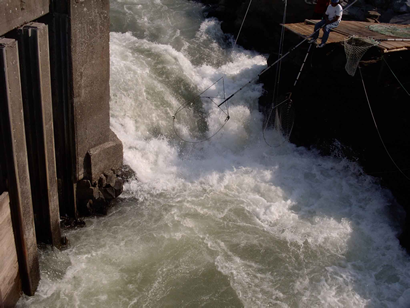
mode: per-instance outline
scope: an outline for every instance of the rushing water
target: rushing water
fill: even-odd
[[[241,91],[229,103],[230,121],[211,141],[196,144],[184,143],[174,134],[172,116],[181,104],[192,102],[192,107],[181,111],[175,121],[175,129],[184,139],[197,140],[209,136],[223,125],[226,115],[207,100],[200,102],[196,96],[221,77],[226,77],[204,93],[219,103],[225,94],[231,94],[266,67],[266,57],[232,46],[232,37],[222,34],[218,20],[203,18],[201,5],[185,0],[111,0],[111,126],[124,144],[124,160],[136,171],[138,178],[126,184],[124,198],[106,217],[86,219],[87,227],[66,233],[72,245],[65,251],[41,251],[42,279],[36,296],[21,298],[19,307],[410,307],[410,260],[396,240],[399,211],[395,214],[388,210],[392,201],[390,193],[380,188],[372,178],[364,175],[358,165],[339,157],[323,157],[288,143],[272,131],[266,135],[273,147],[267,146],[262,137],[262,115],[258,112],[257,101],[262,92],[261,85],[254,84]]]

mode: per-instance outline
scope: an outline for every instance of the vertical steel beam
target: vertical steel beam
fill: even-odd
[[[40,278],[36,236],[35,231],[30,182],[26,144],[24,119],[22,101],[18,52],[18,45],[16,41],[11,39],[0,39],[0,120],[1,132],[4,139],[7,168],[8,186],[10,197],[10,207],[18,257],[20,276],[22,280],[23,288],[24,292],[29,295],[33,295],[38,285]]]

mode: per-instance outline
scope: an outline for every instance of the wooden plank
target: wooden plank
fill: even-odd
[[[293,27],[287,27],[285,28],[296,34],[300,36],[302,35]]]
[[[401,51],[410,50],[410,48],[408,47],[404,47],[400,48],[387,50],[384,50],[384,53],[388,53],[392,52]]]
[[[2,296],[1,301],[5,307],[14,307],[20,296],[21,288],[21,283],[19,275],[18,261],[12,224],[10,210],[10,205],[8,193],[4,192],[0,197],[0,265],[0,292]]]
[[[298,25],[292,25],[292,27],[286,27],[286,28],[299,35],[300,36],[308,35],[312,33],[314,31],[309,31],[309,29],[305,29],[301,27]]]
[[[305,30],[301,25],[295,24],[293,26],[292,24],[292,29],[297,32],[300,33],[304,34],[302,33],[306,32],[306,28]]]
[[[313,25],[309,25],[309,27],[303,27],[305,26],[298,24],[300,25],[291,24],[293,25],[288,26],[287,24],[286,28],[297,34],[303,38],[305,38],[313,33],[314,29]],[[345,36],[336,32],[333,31],[332,30],[328,40],[328,43],[336,43],[343,42],[345,38]],[[323,35],[323,31],[320,31],[319,36],[319,40],[321,39]]]
[[[0,37],[0,123],[5,145],[5,151],[9,187],[9,191],[11,207],[11,214],[18,256],[20,276],[22,280],[24,292],[28,295],[33,295],[38,285],[40,278],[37,245],[34,224],[34,219],[32,203],[26,144],[20,77],[19,62],[17,41]]]
[[[385,41],[382,43],[383,47],[384,47],[388,49],[394,49],[402,47],[399,45],[393,44],[389,42]]]

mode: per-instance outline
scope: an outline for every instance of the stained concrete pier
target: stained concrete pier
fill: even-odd
[[[0,270],[0,307],[13,307],[22,292],[28,295],[34,295],[40,279],[37,249],[37,243],[46,243],[59,248],[61,244],[60,215],[76,220],[81,213],[93,213],[106,205],[122,192],[122,180],[116,177],[117,170],[122,167],[123,157],[122,143],[109,128],[109,0],[92,0],[88,1],[68,0],[57,1],[49,0],[9,0],[0,2],[0,219],[0,263],[8,265]]]

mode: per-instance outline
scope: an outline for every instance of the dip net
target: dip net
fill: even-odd
[[[354,76],[360,61],[367,50],[374,46],[378,45],[380,43],[370,38],[363,38],[352,36],[344,41],[344,49],[346,54],[347,62],[345,66],[346,71],[349,75]]]

